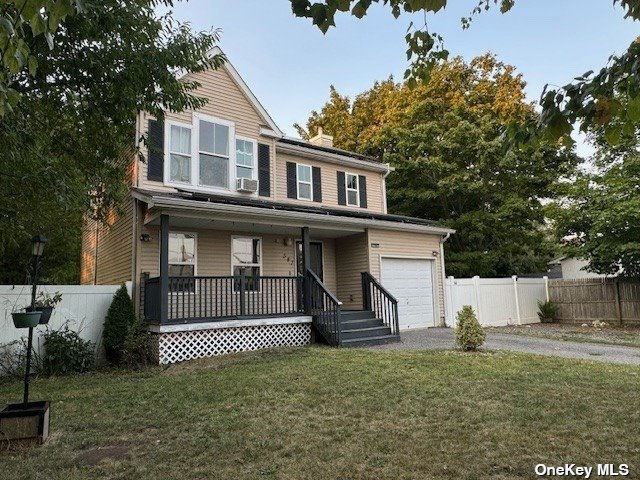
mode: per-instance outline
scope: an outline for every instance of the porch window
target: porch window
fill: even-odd
[[[351,174],[347,173],[345,176],[346,186],[346,194],[347,192],[346,201],[347,205],[352,206],[359,206],[359,180],[358,175]]]
[[[229,126],[201,120],[199,122],[199,183],[203,186],[229,189]]]
[[[236,178],[245,178],[250,179],[254,178],[254,173],[253,175],[256,154],[255,156],[256,143],[253,141],[244,139],[237,137],[236,142]]]
[[[196,235],[192,233],[185,233],[169,232],[169,267],[168,272],[170,277],[194,277],[196,265]],[[195,285],[194,281],[190,279],[173,279],[170,283],[170,291],[175,292],[193,292]]]
[[[172,182],[191,183],[191,128],[183,126],[171,124],[170,127],[169,152],[170,162],[170,179]]]
[[[299,199],[312,200],[313,196],[312,189],[312,170],[311,166],[302,164],[297,164],[297,198]]]
[[[244,291],[260,291],[261,259],[261,239],[257,238],[244,238],[236,237],[232,239],[232,271],[234,276],[244,276]],[[234,280],[234,289],[236,292],[240,290],[240,279]]]

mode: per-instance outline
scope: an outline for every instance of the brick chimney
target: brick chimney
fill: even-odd
[[[333,136],[324,134],[322,127],[319,127],[316,135],[308,141],[313,144],[318,146],[327,147],[333,147]]]

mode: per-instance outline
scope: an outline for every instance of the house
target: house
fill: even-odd
[[[443,243],[453,231],[423,219],[387,214],[385,179],[393,170],[376,159],[332,147],[332,137],[321,132],[309,142],[285,137],[232,65],[227,62],[223,67],[187,76],[201,84],[197,93],[210,101],[199,111],[167,112],[163,122],[143,112],[137,118],[138,136],[149,133],[146,161],[131,159],[131,193],[119,216],[113,214],[107,227],[86,221],[82,247],[82,283],[111,284],[131,280],[138,312],[148,324],[161,363],[256,348],[310,343],[313,334],[335,346],[371,344],[398,340],[399,329],[445,325]]]
[[[575,279],[594,278],[604,278],[608,276],[596,273],[587,271],[586,268],[588,264],[587,260],[574,257],[565,256],[561,256],[548,262],[550,267],[549,278]]]

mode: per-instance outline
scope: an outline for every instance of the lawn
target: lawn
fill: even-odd
[[[0,452],[1,477],[9,479],[255,479],[259,478],[304,479],[331,479],[342,478],[395,479],[413,478],[500,479],[534,478],[533,467],[539,463],[558,465],[566,462],[590,465],[607,462],[631,464],[631,479],[640,477],[640,368],[556,359],[511,353],[399,352],[334,349],[316,347],[220,357],[161,369],[155,368],[135,373],[109,373],[36,380],[32,383],[33,399],[52,399],[52,437],[45,446],[29,451]],[[94,447],[121,446],[120,457],[91,465],[80,454]],[[20,382],[0,384],[0,401],[20,399]]]

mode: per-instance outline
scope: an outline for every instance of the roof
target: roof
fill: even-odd
[[[360,154],[353,152],[333,147],[320,146],[300,139],[296,139],[288,137],[284,137],[277,140],[278,143],[280,143],[298,146],[321,152],[330,153],[344,156],[367,162],[371,162],[377,164],[382,164],[381,160],[377,158]]]
[[[411,225],[430,227],[440,230],[444,233],[453,233],[454,230],[443,227],[433,221],[415,217],[378,213],[364,210],[361,211],[292,204],[267,200],[191,192],[179,190],[175,192],[164,192],[134,188],[133,192],[145,197],[154,198],[163,198],[187,200],[209,204],[232,205],[287,212],[293,212],[322,215],[326,217],[345,218],[380,221]]]

